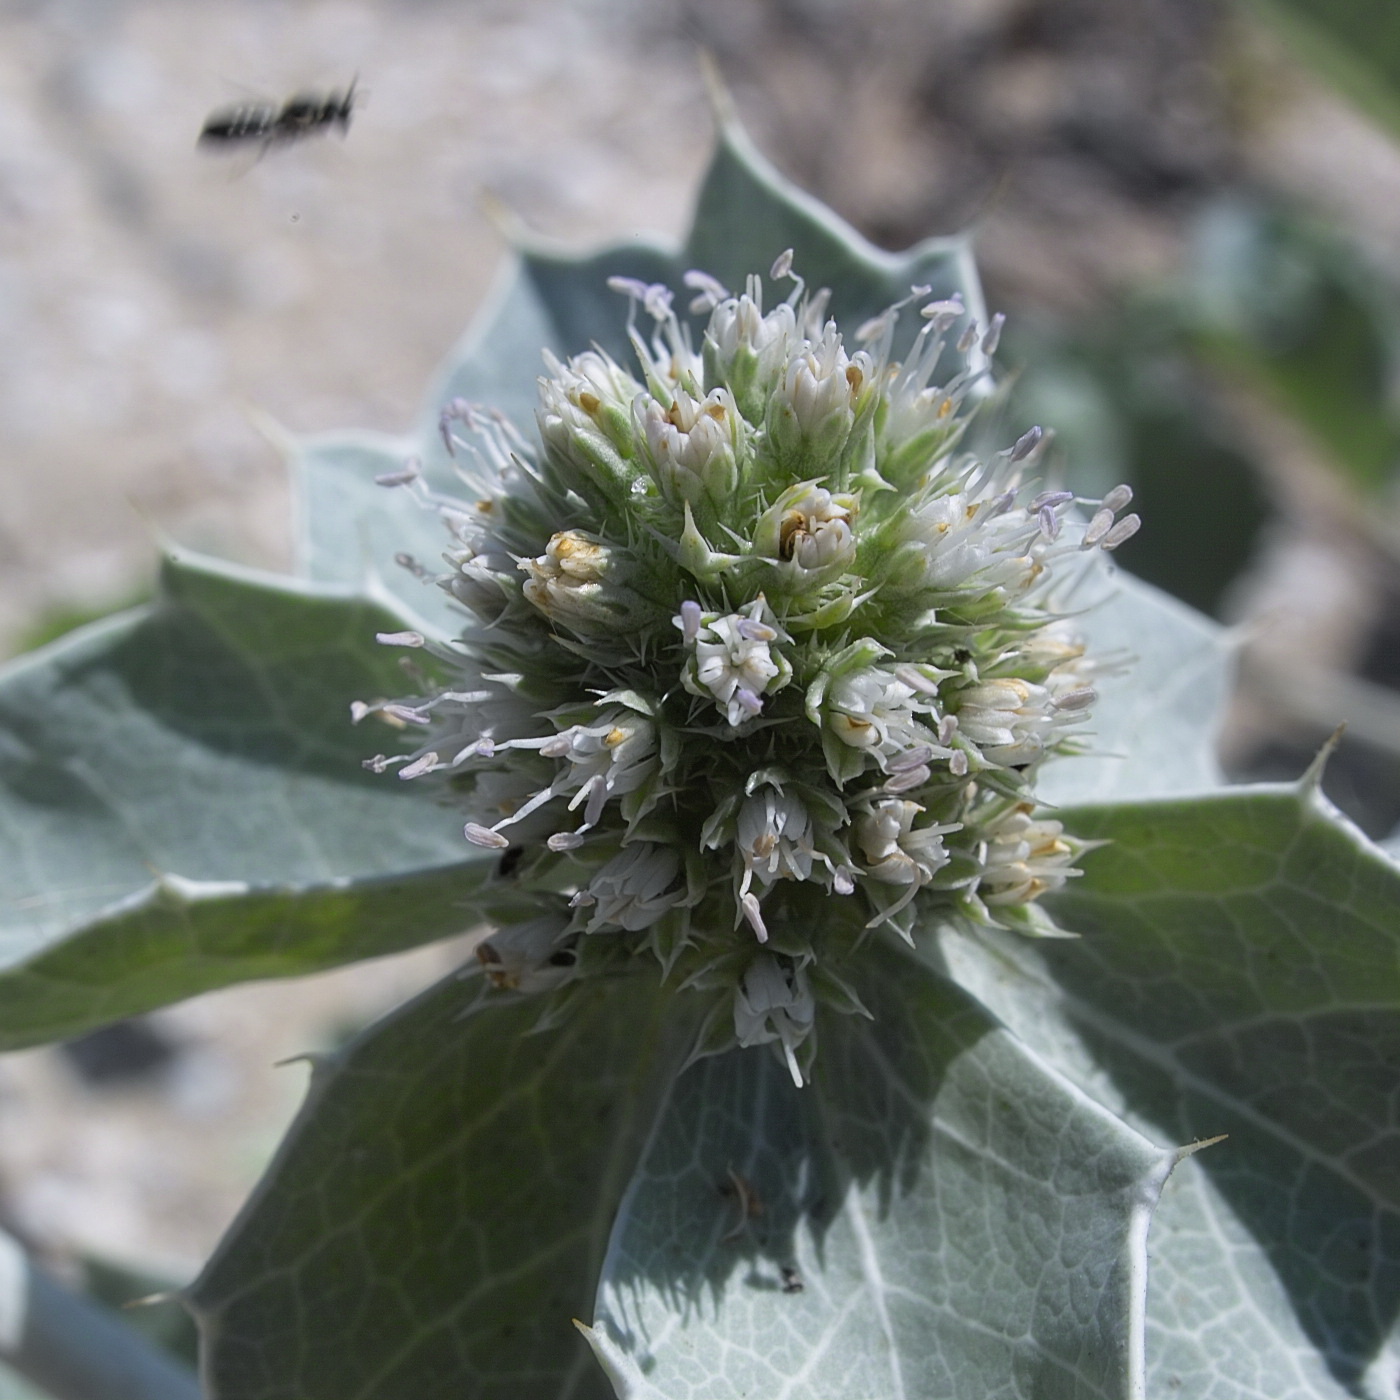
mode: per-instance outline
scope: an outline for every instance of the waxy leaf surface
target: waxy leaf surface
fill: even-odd
[[[614,1212],[641,1149],[654,1107],[684,1055],[692,1028],[648,976],[595,984],[562,1025],[533,1033],[542,1005],[493,992],[477,977],[448,979],[365,1033],[333,1060],[317,1065],[306,1103],[270,1173],[190,1294],[205,1337],[204,1373],[209,1400],[488,1400],[600,1400],[609,1387],[570,1320],[587,1315]]]
[[[1124,1120],[1154,1139],[1186,1143],[1229,1134],[1180,1168],[1167,1187],[1151,1234],[1147,1337],[1148,1394],[1207,1394],[1225,1400],[1388,1394],[1400,1367],[1392,1338],[1400,1302],[1400,1143],[1394,1068],[1400,1061],[1400,870],[1307,789],[1241,789],[1192,800],[1128,803],[1066,812],[1073,830],[1110,843],[1085,859],[1085,877],[1054,903],[1058,919],[1085,935],[1075,942],[1034,945],[1001,937],[945,935],[944,964],[1029,1046]]]
[[[813,1083],[800,1091],[768,1052],[737,1051],[694,1067],[678,1084],[618,1218],[600,1289],[594,1344],[620,1395],[652,1400],[713,1396],[807,1397],[932,1396],[1122,1397],[1139,1393],[1147,1220],[1176,1154],[1158,1148],[1064,1081],[1001,1029],[982,1008],[899,950],[870,948],[869,978],[860,987],[875,1019],[832,1018],[824,1023]]]
[[[222,566],[175,558],[166,565],[160,602],[60,641],[9,669],[0,686],[0,1044],[12,1047],[75,1034],[96,1024],[246,978],[304,973],[456,933],[473,922],[468,900],[492,866],[466,857],[455,815],[409,787],[364,772],[360,760],[380,745],[403,742],[390,730],[351,727],[349,702],[383,695],[402,684],[391,655],[373,636],[402,625],[385,607],[344,592],[276,582]]]

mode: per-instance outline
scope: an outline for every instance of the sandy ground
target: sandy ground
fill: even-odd
[[[254,408],[297,432],[352,425],[396,431],[415,411],[430,371],[470,319],[503,256],[503,242],[479,207],[487,189],[541,230],[583,242],[640,228],[679,231],[711,132],[693,54],[646,45],[631,32],[629,7],[613,4],[234,3],[215,7],[137,0],[11,7],[0,19],[0,456],[0,647],[54,605],[101,606],[141,588],[162,536],[262,565],[286,563],[289,515],[281,463],[253,425]],[[258,158],[256,149],[218,159],[196,149],[195,135],[212,107],[307,89],[342,90],[358,74],[358,103],[347,139],[332,135]]]

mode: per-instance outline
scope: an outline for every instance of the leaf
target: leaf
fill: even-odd
[[[1019,1046],[982,1009],[899,950],[870,948],[871,974],[860,990],[875,1018],[834,1017],[824,1023],[813,1084],[799,1091],[767,1051],[737,1051],[695,1067],[679,1082],[620,1211],[600,1286],[593,1342],[621,1397],[651,1400],[687,1395],[864,1397],[1123,1396],[1138,1395],[1147,1218],[1175,1157],[1130,1130]]]
[[[317,435],[287,444],[288,459],[301,496],[298,572],[309,579],[392,597],[395,610],[423,632],[448,637],[461,630],[462,615],[443,590],[425,584],[410,571],[394,562],[398,556],[409,555],[434,572],[451,540],[438,514],[406,491],[377,485],[374,478],[400,472],[416,451],[414,442],[366,433]]]
[[[275,581],[179,555],[166,564],[159,604],[82,631],[11,667],[0,687],[0,848],[0,1044],[7,1048],[74,1034],[96,1024],[246,978],[303,973],[412,946],[459,931],[473,922],[468,901],[492,866],[464,858],[456,816],[416,790],[364,772],[360,761],[385,739],[350,725],[349,701],[390,693],[402,683],[388,649],[375,645],[374,632],[402,626],[394,612],[348,592]]]
[[[1044,803],[1058,805],[1119,797],[1135,798],[1208,790],[1222,782],[1214,747],[1232,683],[1232,650],[1219,627],[1161,591],[1127,574],[1090,566],[1067,604],[1075,608],[1074,625],[1086,641],[1087,653],[1106,668],[1094,685],[1100,696],[1086,729],[1085,754],[1049,762],[1036,790]]]
[[[1391,1338],[1400,1307],[1400,1184],[1394,1068],[1400,1056],[1400,870],[1307,787],[1241,789],[1202,798],[1077,809],[1065,814],[1075,831],[1111,842],[1085,860],[1085,877],[1054,903],[1057,918],[1084,938],[1054,945],[944,932],[943,964],[1029,1047],[1141,1132],[1181,1142],[1226,1133],[1228,1140],[1199,1155],[1172,1179],[1153,1227],[1148,1317],[1149,1394],[1209,1394],[1219,1400],[1390,1394],[1400,1365]]]
[[[614,1211],[639,1152],[657,1099],[679,1063],[695,1029],[648,976],[591,983],[562,1025],[534,1034],[540,1003],[487,991],[481,979],[448,979],[367,1031],[332,1061],[317,1065],[306,1102],[268,1175],[189,1294],[206,1340],[204,1374],[209,1400],[447,1400],[457,1399],[570,1400],[606,1396],[607,1385],[569,1321],[587,1310]]]
[[[1388,0],[1250,0],[1251,8],[1276,27],[1301,62],[1314,69],[1376,121],[1400,134],[1400,14]]]
[[[685,252],[685,266],[706,270],[736,290],[750,272],[766,275],[774,259],[787,248],[796,250],[795,270],[812,286],[832,289],[831,312],[843,325],[853,327],[908,295],[912,284],[927,285],[937,297],[960,295],[973,317],[985,324],[987,315],[969,239],[964,236],[929,239],[902,253],[881,251],[813,197],[776,172],[732,118],[722,125],[716,153],[703,185]],[[900,354],[918,330],[917,317],[905,316],[895,350]]]
[[[9,1367],[0,1363],[0,1400],[50,1400],[46,1393],[37,1389]]]

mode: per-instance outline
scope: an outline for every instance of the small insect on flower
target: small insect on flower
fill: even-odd
[[[307,91],[296,93],[281,104],[256,102],[221,108],[210,114],[202,128],[198,139],[200,147],[212,151],[226,151],[256,143],[261,147],[260,155],[275,146],[289,144],[306,136],[338,126],[343,136],[347,131],[355,101],[357,77],[344,92],[319,93]]]

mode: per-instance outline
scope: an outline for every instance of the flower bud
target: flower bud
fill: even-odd
[[[574,529],[554,534],[541,557],[521,561],[517,568],[528,575],[522,591],[527,600],[553,621],[580,632],[608,630],[631,626],[655,612],[654,606],[624,582],[632,572],[622,552],[601,543]]]
[[[714,307],[704,339],[703,355],[706,384],[727,383],[740,411],[751,422],[763,422],[769,395],[789,359],[789,348],[797,333],[797,320],[793,307],[783,302],[765,316],[762,311],[757,279],[751,279],[749,290],[741,297],[726,299]]]
[[[590,351],[562,364],[547,352],[546,363],[552,374],[540,379],[540,397],[535,416],[545,450],[581,473],[603,491],[630,486],[639,474],[633,462],[636,451],[631,404],[643,387],[598,351]]]
[[[717,389],[698,401],[680,386],[668,406],[650,398],[638,398],[636,410],[637,427],[646,444],[655,480],[667,499],[694,505],[706,498],[717,505],[735,494],[741,468],[748,455],[748,429],[727,390]]]
[[[649,843],[639,842],[627,846],[597,872],[584,890],[573,898],[574,907],[591,911],[587,918],[586,928],[589,933],[608,928],[636,931],[648,928],[663,914],[684,898],[685,890],[675,884],[680,871],[680,860],[673,849]]]
[[[834,324],[829,322],[817,343],[804,342],[789,361],[770,398],[767,411],[767,426],[772,449],[786,474],[795,474],[815,467],[831,469],[840,458],[855,421],[855,402],[865,379],[863,372],[846,354]]]

